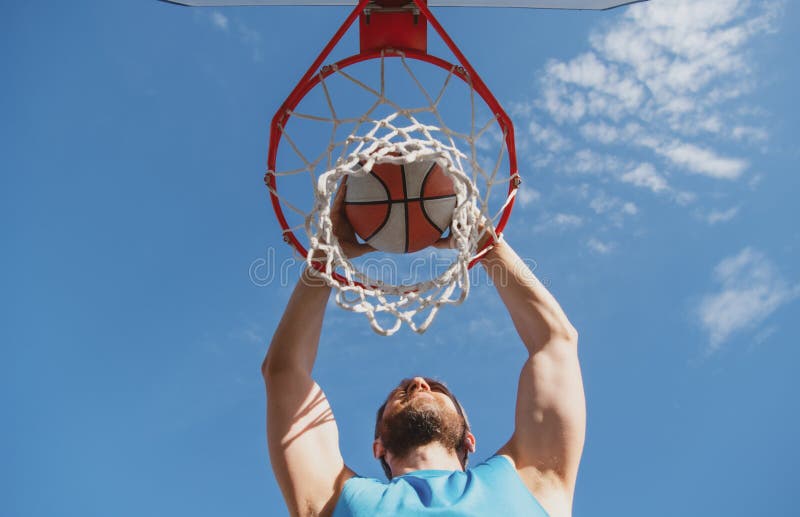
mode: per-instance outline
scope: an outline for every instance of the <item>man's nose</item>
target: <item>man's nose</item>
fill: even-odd
[[[408,392],[413,393],[414,391],[421,390],[430,391],[430,387],[424,378],[420,377],[414,377],[408,387]]]

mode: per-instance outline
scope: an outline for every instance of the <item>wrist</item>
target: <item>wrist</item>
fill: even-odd
[[[311,287],[322,288],[330,288],[328,284],[316,269],[312,266],[306,265],[301,274],[300,278],[300,282],[304,285]]]
[[[487,233],[480,241],[478,249],[479,251],[484,250],[480,260],[482,262],[489,261],[496,259],[502,248],[506,247],[507,245],[503,239],[502,234],[498,234],[496,239],[492,240],[492,236]]]

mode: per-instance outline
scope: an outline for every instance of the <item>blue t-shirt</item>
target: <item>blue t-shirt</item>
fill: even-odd
[[[409,516],[466,517],[507,516],[548,517],[547,513],[523,483],[518,474],[507,458],[497,455],[467,471],[429,470],[416,471],[394,478],[388,482],[355,476],[346,482],[333,513],[333,517],[399,517]]]

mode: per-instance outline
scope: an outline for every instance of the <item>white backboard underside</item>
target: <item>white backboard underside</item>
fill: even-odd
[[[429,0],[427,5],[437,7],[501,7],[524,8],[562,9],[589,10],[602,10],[647,0]],[[189,6],[325,6],[354,6],[357,2],[353,0],[161,0],[171,3]]]

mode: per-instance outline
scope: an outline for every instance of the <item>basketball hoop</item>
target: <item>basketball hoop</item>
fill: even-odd
[[[470,281],[468,271],[482,255],[477,245],[486,231],[492,232],[486,246],[501,233],[508,219],[519,182],[512,121],[422,1],[387,7],[361,0],[276,113],[271,126],[266,182],[284,238],[328,284],[336,289],[335,302],[343,308],[366,315],[374,331],[390,336],[405,323],[416,332],[425,332],[442,305],[462,303],[469,293]],[[446,270],[433,278],[407,283],[392,283],[361,270],[343,253],[332,228],[331,201],[343,177],[368,174],[376,163],[411,163],[421,160],[436,162],[453,182],[456,200],[450,232],[456,257]],[[356,20],[360,18],[360,52],[329,65],[322,64]],[[456,60],[457,65],[427,53],[427,23],[434,29]],[[458,87],[461,97],[459,128],[448,121],[440,108]],[[344,114],[338,94],[346,98],[350,105],[363,98],[362,110]],[[302,144],[312,139],[311,134],[324,134],[327,142],[304,149]],[[393,82],[402,80],[407,86],[396,99],[391,92]],[[306,191],[311,186],[311,201],[297,197],[297,188]],[[492,187],[505,184],[505,194],[492,194]],[[378,67],[377,73],[363,73],[372,62]],[[306,128],[314,124],[327,126],[325,132]],[[342,84],[357,94],[344,94]],[[315,105],[317,109],[303,110],[304,104]],[[295,188],[290,181],[306,185]],[[415,99],[404,103],[406,95]],[[305,245],[297,235],[305,235]],[[303,129],[291,127],[303,123]]]

